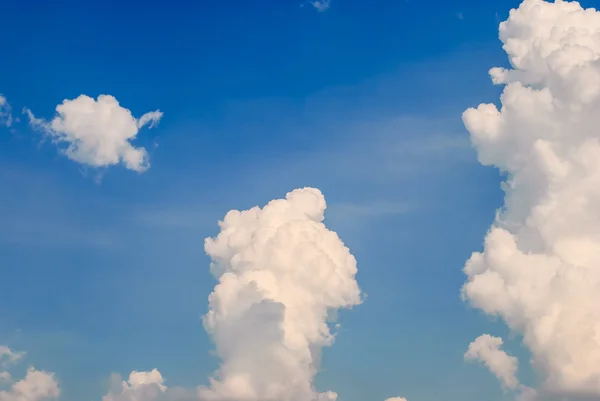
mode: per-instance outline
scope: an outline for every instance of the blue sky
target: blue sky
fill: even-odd
[[[72,1],[26,3],[10,0],[3,3],[0,21],[4,31],[0,87],[17,116],[24,106],[50,120],[58,103],[81,95],[112,94],[136,116],[158,108],[165,114],[157,128],[141,130],[135,144],[149,148],[151,168],[142,175],[119,166],[106,169],[101,177],[58,153],[55,147],[23,122],[0,128],[0,343],[28,351],[28,363],[56,372],[66,400],[99,400],[106,390],[109,373],[158,368],[171,384],[189,387],[204,383],[217,364],[200,320],[215,282],[208,272],[209,259],[203,252],[203,238],[217,234],[217,222],[229,210],[261,205],[299,186],[319,187],[328,199],[327,225],[339,234],[359,261],[358,282],[368,295],[365,304],[341,314],[342,328],[334,346],[325,350],[318,387],[335,389],[343,401],[380,399],[399,394],[413,401],[506,399],[496,380],[479,365],[462,362],[467,344],[484,331],[505,336],[505,327],[468,308],[459,298],[463,266],[472,251],[477,251],[502,199],[497,171],[479,166],[459,116],[469,106],[496,99],[500,89],[493,87],[486,73],[490,67],[507,64],[497,37],[497,25],[519,1],[478,2],[462,0],[424,2],[417,0],[334,0],[324,13],[298,1],[170,2],[166,3],[104,2],[93,5]],[[522,355],[517,341],[509,338],[506,349]]]

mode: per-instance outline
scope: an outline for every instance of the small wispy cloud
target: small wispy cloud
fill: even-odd
[[[457,18],[461,20],[464,20],[464,16],[463,12],[459,12],[457,13],[456,14]]]
[[[0,384],[4,384],[11,383],[12,381],[12,376],[9,372],[5,371],[1,371],[3,372],[0,372]]]
[[[0,125],[4,125],[9,128],[12,124],[13,120],[12,113],[12,109],[6,98],[1,93],[0,96]]]
[[[5,368],[18,362],[25,356],[25,352],[18,352],[11,350],[8,346],[0,345],[0,367]]]
[[[320,12],[323,12],[329,9],[331,4],[331,0],[314,0],[310,2],[311,5]]]

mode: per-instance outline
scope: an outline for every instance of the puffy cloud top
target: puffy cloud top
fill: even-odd
[[[130,110],[123,108],[113,96],[107,95],[100,95],[97,100],[85,95],[81,95],[74,100],[66,100],[56,107],[57,115],[49,122],[35,117],[31,111],[26,110],[32,125],[42,130],[56,142],[66,144],[65,154],[72,160],[82,164],[94,167],[104,167],[122,163],[129,169],[139,172],[147,170],[150,166],[146,149],[139,147],[134,147],[131,143],[136,137],[140,128],[147,125],[151,128],[157,124],[164,114],[158,110],[144,114],[138,119],[134,118]]]
[[[322,347],[332,344],[334,338],[326,321],[337,309],[351,307],[361,302],[360,290],[355,278],[357,267],[355,259],[337,235],[322,223],[326,206],[325,200],[319,189],[305,188],[289,192],[285,198],[271,201],[263,208],[255,207],[245,211],[229,211],[220,225],[220,233],[214,238],[208,238],[205,243],[205,250],[212,260],[211,269],[219,281],[209,299],[209,311],[205,317],[205,327],[214,339],[218,354],[223,361],[210,386],[200,390],[200,397],[206,400],[249,401],[284,401],[335,400],[338,395],[332,392],[317,393],[313,385]]]
[[[112,383],[112,387],[108,394],[103,397],[103,401],[148,401],[168,399],[165,395],[167,388],[164,384],[164,380],[161,374],[156,368],[150,371],[132,371],[129,376],[128,380],[122,382],[118,375],[113,376]]]
[[[29,368],[25,377],[21,380],[13,384],[9,391],[0,391],[0,401],[39,401],[53,398],[57,398],[60,394],[60,390],[53,374],[37,370],[34,368]],[[11,380],[10,375],[6,375],[5,379]]]

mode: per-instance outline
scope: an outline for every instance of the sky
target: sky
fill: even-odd
[[[600,272],[599,198],[600,154],[597,112],[600,100],[600,13],[590,9],[594,2],[383,0],[174,2],[141,4],[134,2],[25,2],[6,0],[0,7],[0,25],[4,32],[0,84],[0,401],[182,401],[376,401],[576,400],[600,398]]]

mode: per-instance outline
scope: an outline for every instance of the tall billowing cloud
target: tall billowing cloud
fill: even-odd
[[[79,163],[94,167],[105,167],[122,163],[129,169],[139,172],[146,171],[150,167],[147,150],[142,147],[134,147],[131,143],[136,137],[140,128],[147,125],[151,128],[157,124],[164,114],[158,110],[144,114],[138,119],[134,118],[130,110],[123,108],[113,96],[101,95],[96,100],[85,95],[81,95],[74,100],[66,100],[56,107],[57,115],[49,122],[35,117],[31,110],[24,110],[28,115],[32,126],[42,130],[56,143],[67,145],[62,149],[68,158]]]
[[[205,250],[212,260],[211,271],[220,280],[209,298],[209,310],[204,321],[206,329],[213,339],[222,364],[210,382],[210,386],[199,390],[200,398],[207,401],[300,401],[335,400],[338,394],[330,391],[319,394],[312,383],[319,364],[321,348],[332,344],[334,340],[328,322],[339,308],[349,308],[361,303],[361,292],[355,278],[357,271],[356,260],[334,231],[330,231],[323,223],[326,203],[321,191],[311,188],[293,190],[283,199],[273,200],[261,209],[257,207],[244,211],[231,210],[220,224],[220,232],[216,237],[205,239]]]
[[[500,26],[500,38],[511,63],[512,69],[493,68],[490,72],[494,83],[505,85],[501,98],[501,110],[492,104],[483,104],[464,113],[463,119],[482,164],[496,167],[506,174],[504,206],[486,237],[483,251],[473,254],[463,270],[469,278],[462,291],[464,298],[487,314],[501,317],[511,329],[523,333],[523,343],[531,350],[533,364],[544,376],[546,390],[575,395],[580,393],[600,397],[600,11],[584,9],[577,2],[526,0]]]
[[[37,370],[33,367],[28,367],[25,378],[13,383],[12,375],[7,371],[0,371],[0,384],[11,384],[10,389],[0,391],[0,401],[39,401],[57,398],[60,394],[60,390],[58,384],[54,378],[54,374],[43,371]],[[24,355],[24,352],[16,352],[5,346],[0,346],[0,356],[2,363],[1,367],[5,369],[21,360]]]
[[[208,387],[199,387],[196,394],[181,388],[168,388],[158,370],[131,373],[125,382],[117,375],[113,376],[111,389],[102,401],[334,401],[338,395],[331,391],[320,393],[314,387],[313,380],[318,368],[321,349],[332,344],[335,339],[329,328],[339,309],[352,307],[361,303],[361,292],[355,278],[357,271],[356,260],[337,235],[323,224],[326,202],[319,189],[305,188],[292,191],[283,199],[273,200],[262,208],[257,207],[244,211],[231,210],[220,223],[220,232],[216,237],[205,239],[205,250],[211,258],[211,272],[220,280],[209,298],[209,310],[204,319],[205,328],[213,338],[222,363]],[[405,397],[392,397],[385,401],[406,401]]]
[[[508,355],[505,351],[501,349],[503,342],[502,338],[492,336],[488,334],[484,334],[475,339],[469,346],[467,351],[464,356],[466,360],[476,360],[482,362],[500,381],[506,388],[513,389],[517,388],[519,382],[516,376],[518,366],[518,362],[517,358]]]

